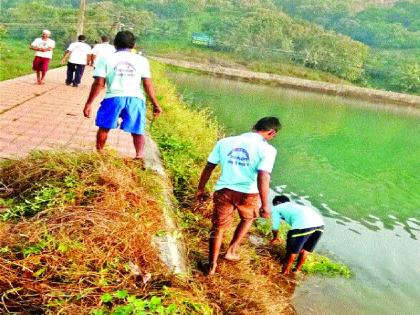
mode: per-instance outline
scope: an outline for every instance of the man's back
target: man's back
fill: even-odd
[[[249,132],[237,136],[221,139],[216,145],[209,157],[208,162],[215,164],[221,163],[222,173],[216,185],[216,190],[227,188],[236,191],[246,193],[258,193],[257,180],[258,171],[266,171],[271,173],[276,154],[275,148],[268,144],[260,134],[253,132]]]
[[[92,50],[92,54],[95,55],[95,63],[100,57],[104,57],[109,55],[115,52],[116,51],[115,47],[107,42],[106,43],[102,43],[98,44],[95,45]]]
[[[145,98],[141,86],[142,78],[149,78],[151,77],[149,64],[146,58],[132,53],[127,50],[121,50],[99,59],[96,64],[94,72],[94,77],[102,77],[106,79],[107,89],[105,98],[117,97],[120,96]]]
[[[303,229],[321,226],[325,224],[324,223],[322,216],[314,209],[310,207],[298,204],[294,202],[284,202],[273,207],[273,211],[278,211],[283,219],[294,229]]]
[[[76,64],[85,65],[87,64],[87,57],[91,52],[91,48],[88,44],[78,41],[80,42],[75,42],[71,44],[70,45],[67,50],[71,52],[69,59],[69,62]]]

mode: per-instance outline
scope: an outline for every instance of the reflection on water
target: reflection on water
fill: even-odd
[[[326,231],[320,243],[319,250],[349,265],[355,273],[354,279],[343,281],[339,279],[318,281],[314,277],[297,290],[297,306],[299,313],[324,314],[396,314],[411,314],[416,308],[420,309],[418,294],[420,290],[420,133],[420,110],[405,107],[377,105],[335,97],[249,84],[197,75],[176,73],[171,75],[184,99],[193,107],[210,108],[219,122],[224,126],[227,135],[248,131],[255,121],[264,116],[279,116],[283,124],[282,131],[272,144],[278,149],[277,161],[272,176],[272,186],[291,195],[303,203],[310,203],[326,217]],[[313,312],[304,308],[306,300],[324,308],[313,307]]]

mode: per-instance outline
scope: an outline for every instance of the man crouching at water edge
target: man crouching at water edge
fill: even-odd
[[[282,274],[286,275],[290,273],[292,264],[295,260],[297,255],[299,255],[297,264],[295,270],[300,271],[309,253],[313,251],[323,232],[324,228],[324,222],[322,216],[310,207],[291,202],[287,196],[281,195],[282,196],[277,196],[273,199],[272,220],[272,230],[273,238],[270,243],[273,243],[278,240],[278,233],[281,220],[285,220],[292,228],[287,234],[286,255],[282,262],[283,264]]]
[[[221,163],[221,175],[216,184],[213,200],[214,204],[212,223],[209,242],[209,261],[200,267],[206,274],[211,275],[215,273],[217,265],[217,261],[222,243],[224,233],[229,227],[233,219],[234,210],[238,210],[240,220],[224,258],[235,262],[240,259],[237,251],[242,239],[247,233],[255,219],[259,216],[259,210],[262,217],[266,218],[270,217],[270,207],[268,199],[269,193],[269,185],[271,173],[277,152],[275,148],[266,142],[274,138],[281,127],[280,121],[275,117],[266,117],[259,120],[255,125],[252,132],[245,133],[238,136],[230,137],[219,140],[213,149],[203,170],[200,179],[196,196],[198,201],[202,201],[205,196],[205,186],[217,164]]]
[[[122,118],[121,129],[132,134],[136,154],[135,159],[143,160],[144,154],[145,139],[144,134],[146,119],[146,114],[145,97],[140,85],[142,83],[145,91],[150,98],[153,105],[153,112],[156,117],[163,111],[157,101],[151,79],[150,68],[147,59],[139,55],[131,53],[131,50],[135,45],[136,38],[130,31],[122,31],[116,34],[114,41],[116,52],[98,59],[95,65],[94,74],[94,79],[88,99],[83,110],[84,116],[89,118],[91,115],[92,103],[106,84],[107,88],[105,96],[97,113],[96,124],[99,128],[97,134],[97,140],[96,147],[100,153],[104,148],[109,130],[117,128],[119,116]]]

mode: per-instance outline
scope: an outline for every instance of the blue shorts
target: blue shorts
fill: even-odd
[[[102,101],[96,117],[96,126],[106,129],[114,129],[118,127],[118,120],[120,116],[122,120],[120,128],[125,131],[134,134],[144,134],[146,119],[146,108],[145,101],[137,97],[113,97],[111,98],[107,98]]]

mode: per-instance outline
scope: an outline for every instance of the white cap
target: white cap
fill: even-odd
[[[47,35],[51,35],[51,32],[48,30],[46,29],[42,31],[42,33]]]

